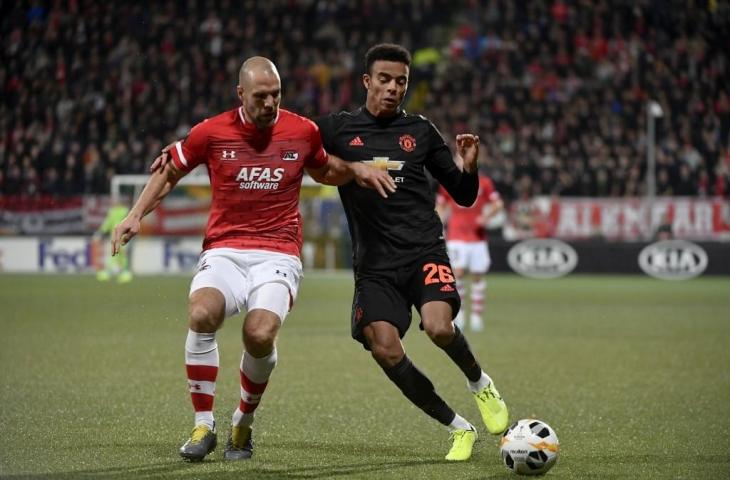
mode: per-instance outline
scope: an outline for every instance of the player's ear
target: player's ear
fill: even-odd
[[[236,90],[238,98],[242,101],[243,101],[243,97],[244,91],[242,86],[238,85],[237,84]]]
[[[364,87],[369,90],[371,82],[371,78],[369,74],[363,74],[362,79]]]

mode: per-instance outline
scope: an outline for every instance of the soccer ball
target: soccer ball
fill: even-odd
[[[558,437],[552,428],[544,422],[534,419],[522,419],[510,426],[504,433],[501,439],[500,446],[501,455],[506,467],[518,474],[531,475],[538,475],[546,473],[555,463],[558,457],[559,445]]]

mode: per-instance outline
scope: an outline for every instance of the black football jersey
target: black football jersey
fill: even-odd
[[[328,115],[317,120],[326,151],[347,161],[362,161],[382,169],[386,169],[396,182],[397,190],[385,200],[375,190],[361,187],[354,180],[338,188],[347,218],[353,246],[353,264],[356,272],[392,269],[412,263],[418,258],[431,252],[445,252],[442,224],[435,210],[435,197],[426,171],[442,185],[458,203],[468,206],[475,201],[478,190],[478,175],[463,173],[456,165],[449,147],[433,124],[422,116],[406,114],[403,110],[389,119],[378,119],[362,107],[354,111]]]

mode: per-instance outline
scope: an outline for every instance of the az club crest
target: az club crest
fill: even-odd
[[[293,150],[282,150],[281,155],[281,159],[284,161],[296,161],[298,158],[298,152]]]

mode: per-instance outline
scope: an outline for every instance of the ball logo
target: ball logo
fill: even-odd
[[[573,271],[577,264],[578,258],[576,251],[567,243],[554,239],[533,239],[523,241],[513,246],[508,253],[507,259],[510,266],[515,272],[528,277],[540,279],[545,279],[561,277]]]
[[[667,280],[681,280],[693,278],[703,273],[708,263],[708,257],[705,251],[699,246],[691,242],[680,240],[665,240],[648,245],[639,254],[638,262],[641,269],[647,274],[656,278]]]

